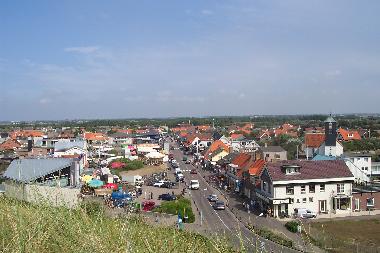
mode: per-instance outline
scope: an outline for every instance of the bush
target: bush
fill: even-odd
[[[286,223],[285,226],[290,232],[296,233],[298,231],[298,227],[299,223],[295,221],[290,221]]]
[[[262,228],[254,228],[253,226],[248,228],[255,233],[264,238],[272,241],[284,246],[291,248],[293,248],[293,241],[289,240],[290,239],[285,238],[281,235],[266,229]]]
[[[180,213],[182,217],[184,212],[187,217],[188,215],[188,221],[187,219],[186,223],[193,223],[195,220],[195,216],[192,210],[191,205],[191,201],[188,199],[181,197],[174,201],[163,201],[161,205],[161,206],[156,207],[153,211],[158,211],[156,212],[171,214],[175,215],[179,213]]]

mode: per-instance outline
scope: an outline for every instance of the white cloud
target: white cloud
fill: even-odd
[[[41,98],[39,101],[40,104],[48,104],[52,102],[52,100],[48,98]]]
[[[71,52],[85,54],[90,54],[95,52],[99,50],[99,47],[97,46],[88,46],[86,47],[69,47],[64,49],[65,52]]]
[[[201,14],[204,15],[213,15],[214,13],[212,10],[204,9],[202,11],[201,9]]]

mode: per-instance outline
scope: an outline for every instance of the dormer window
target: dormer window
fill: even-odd
[[[285,172],[286,176],[287,175],[299,174],[300,172],[301,166],[295,165],[283,165],[282,167],[284,172]]]
[[[350,132],[348,135],[349,138],[352,138],[353,136],[352,132],[351,134]]]

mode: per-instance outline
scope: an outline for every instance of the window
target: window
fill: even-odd
[[[368,158],[364,158],[364,161],[367,162],[368,162]]]
[[[315,193],[315,185],[311,184],[310,186],[309,184],[309,192],[311,193]]]
[[[286,194],[289,195],[293,195],[294,193],[294,186],[286,186]]]
[[[320,184],[320,192],[324,192],[325,190],[325,184]]]
[[[365,170],[368,171],[368,167],[365,167]]]
[[[301,187],[301,194],[305,194],[306,192],[306,187],[307,186],[303,185]]]
[[[263,185],[262,183],[263,187],[263,191],[267,191],[268,189],[268,183],[263,181]]]
[[[307,198],[303,198],[302,201],[302,203],[306,203],[307,202]]]
[[[294,198],[289,198],[289,204],[293,204],[294,202]]]
[[[313,197],[309,197],[309,202],[313,202]]]
[[[269,157],[269,154],[264,155],[267,157]]]
[[[300,203],[300,201],[301,200],[297,199],[297,203]]]
[[[372,196],[371,198],[367,198],[367,207],[374,207],[374,199]]]
[[[337,193],[344,193],[344,184],[337,184]]]

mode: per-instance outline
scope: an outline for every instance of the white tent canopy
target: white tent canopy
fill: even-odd
[[[147,154],[146,157],[146,158],[151,159],[161,159],[165,157],[165,155],[159,152],[151,152]]]

